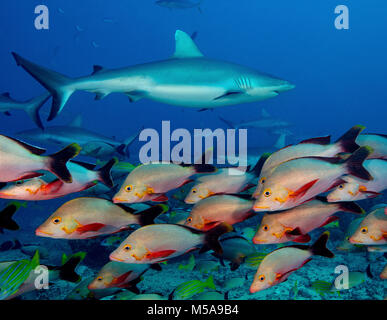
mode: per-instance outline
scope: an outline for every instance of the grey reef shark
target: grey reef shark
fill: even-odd
[[[51,111],[48,120],[54,119],[61,111],[72,94],[79,90],[95,93],[98,101],[111,93],[118,92],[126,94],[132,103],[144,98],[176,106],[206,109],[259,101],[274,97],[283,92],[292,90],[295,86],[289,82],[241,65],[208,58],[203,55],[189,35],[178,29],[175,34],[176,45],[175,52],[171,58],[165,60],[136,65],[124,68],[108,70],[96,65],[92,74],[87,76],[76,78],[70,78],[61,74],[38,65],[25,59],[13,52],[17,64],[21,66],[42,85],[50,92],[53,98]]]

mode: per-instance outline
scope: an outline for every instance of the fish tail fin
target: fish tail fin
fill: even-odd
[[[78,252],[68,257],[64,254],[62,258],[62,265],[59,269],[59,275],[60,279],[71,282],[79,282],[81,279],[81,275],[77,274],[75,270],[79,264],[83,261],[86,255],[86,252]]]
[[[13,216],[17,210],[18,209],[16,205],[12,204],[10,205],[9,205],[0,212],[0,228],[14,231],[19,229],[19,225],[12,219]]]
[[[108,162],[100,169],[98,171],[98,175],[99,181],[100,181],[105,185],[110,188],[112,188],[114,187],[114,183],[111,176],[111,170],[115,164],[116,165],[118,163],[118,159],[115,157]]]
[[[352,175],[361,179],[369,181],[369,180],[373,180],[373,178],[369,172],[363,167],[363,163],[367,158],[371,153],[372,155],[373,150],[371,147],[365,146],[358,149],[347,159],[345,163],[348,173]]]
[[[365,128],[364,126],[360,125],[356,125],[350,129],[341,137],[336,141],[336,144],[338,144],[341,146],[342,150],[341,152],[346,153],[352,153],[356,151],[359,147],[359,146],[356,142],[356,140],[358,136]]]
[[[57,176],[58,178],[67,183],[72,183],[72,178],[70,173],[67,168],[66,163],[72,158],[78,155],[81,149],[81,148],[77,143],[73,143],[60,151],[52,155],[48,156],[48,170]]]
[[[214,282],[213,274],[212,276],[211,274],[205,282],[205,285],[209,288],[215,290],[216,288]]]
[[[251,171],[256,177],[259,177],[264,164],[269,157],[270,157],[271,153],[263,153],[256,164]]]
[[[339,205],[339,209],[343,211],[344,212],[348,212],[358,214],[364,214],[365,212],[365,210],[359,206],[359,205],[354,202],[339,202],[338,205]]]
[[[38,266],[40,265],[39,250],[36,250],[33,257],[32,258],[30,262],[30,267],[31,265],[32,269],[34,269]]]
[[[325,257],[332,258],[334,257],[334,255],[326,246],[327,242],[329,238],[330,233],[327,231],[322,234],[310,248],[311,251],[313,255],[317,255]]]
[[[210,249],[214,250],[213,251],[219,255],[223,255],[223,250],[221,245],[219,242],[219,237],[224,234],[233,230],[232,226],[226,223],[222,223],[205,233],[205,236],[204,245],[200,251],[200,253],[202,253]]]
[[[69,98],[73,94],[74,90],[68,87],[69,83],[71,85],[72,79],[61,74],[38,65],[32,62],[25,59],[13,51],[12,54],[17,64],[25,70],[43,86],[52,94],[53,98],[52,102],[52,106],[50,114],[47,120],[49,121],[54,119],[61,111]]]
[[[238,126],[234,123],[219,116],[218,118],[223,122],[230,128],[232,129],[236,129],[237,127]]]
[[[51,95],[47,93],[32,99],[28,102],[28,106],[25,110],[30,117],[40,129],[44,130],[44,127],[39,114],[39,111],[50,97]]]
[[[137,214],[139,219],[139,223],[142,227],[143,226],[151,224],[154,224],[154,219],[160,215],[168,211],[170,207],[164,204],[159,204],[154,206],[153,206]]]

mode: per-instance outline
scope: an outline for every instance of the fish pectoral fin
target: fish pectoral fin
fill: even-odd
[[[227,99],[240,97],[242,95],[246,94],[245,92],[241,91],[228,91],[222,95],[215,98],[212,100],[216,100]]]
[[[298,199],[302,197],[306,194],[308,190],[312,188],[318,180],[318,179],[311,181],[301,187],[297,190],[289,194],[289,197],[293,198],[294,200]]]
[[[165,202],[169,200],[167,196],[163,194],[162,194],[160,195],[159,195],[155,198],[150,201],[154,202]]]
[[[165,258],[171,255],[177,251],[175,250],[161,250],[159,251],[154,252],[148,251],[147,255],[146,253],[146,258],[151,259]]]
[[[40,189],[43,193],[48,194],[57,192],[62,186],[63,186],[64,182],[58,179],[51,182],[46,185],[42,185]]]
[[[286,234],[291,235],[297,236],[298,234],[298,236],[302,235],[302,233],[299,227],[294,228],[296,229],[290,229],[290,228],[285,231]]]
[[[146,92],[145,91],[135,90],[133,91],[128,92],[124,93],[128,96],[130,102],[136,102],[145,97],[146,96]]]
[[[325,226],[337,220],[338,220],[340,219],[336,216],[332,216],[328,217],[324,223],[319,227],[321,227]]]
[[[311,239],[310,235],[309,234],[306,234],[302,235],[292,240],[292,241],[300,243],[306,243],[310,241]]]
[[[97,223],[94,223],[90,224],[84,225],[77,227],[76,231],[81,234],[92,231],[98,231],[104,227],[105,227],[105,224]]]

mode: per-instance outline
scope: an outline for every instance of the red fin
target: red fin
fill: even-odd
[[[250,183],[246,185],[240,192],[243,192],[248,190],[253,187],[255,187],[255,185],[254,184],[250,184]]]
[[[306,235],[302,235],[292,240],[292,241],[300,243],[306,243],[310,241],[311,239],[310,235],[308,234],[304,234]]]
[[[295,191],[291,194],[288,196],[295,199],[300,198],[305,195],[308,190],[319,180],[317,179],[306,184],[297,190]]]
[[[367,196],[367,198],[374,198],[380,196],[382,193],[375,192],[371,191],[361,191],[361,190],[359,191]]]
[[[43,173],[33,172],[29,172],[31,173],[27,173],[24,175],[15,180],[11,181],[8,182],[11,182],[20,180],[29,179],[42,176],[44,175]]]
[[[114,278],[114,279],[111,283],[111,285],[118,285],[122,284],[125,280],[132,272],[133,271],[129,271],[125,273],[116,278]]]
[[[51,182],[46,185],[45,185],[40,188],[42,192],[49,194],[55,193],[56,192],[62,187],[64,183],[60,180],[58,179]]]
[[[177,251],[175,250],[163,250],[161,251],[153,252],[149,252],[149,255],[148,253],[147,258],[155,259],[158,258],[164,258],[169,256],[175,252]]]
[[[163,194],[159,196],[151,200],[151,201],[156,202],[165,202],[169,200],[167,196]]]
[[[319,227],[322,227],[331,223],[337,220],[338,220],[340,219],[336,216],[331,216],[327,218],[327,220]]]
[[[106,226],[105,224],[97,223],[93,223],[91,224],[85,225],[77,228],[76,231],[82,234],[90,231],[97,231]]]
[[[182,188],[181,187],[194,181],[195,180],[187,180],[181,184],[178,188]]]

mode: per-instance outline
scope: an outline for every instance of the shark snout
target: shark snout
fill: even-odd
[[[278,93],[285,92],[291,90],[295,88],[295,85],[289,82],[285,81],[283,83],[278,85],[273,91],[277,92]]]

